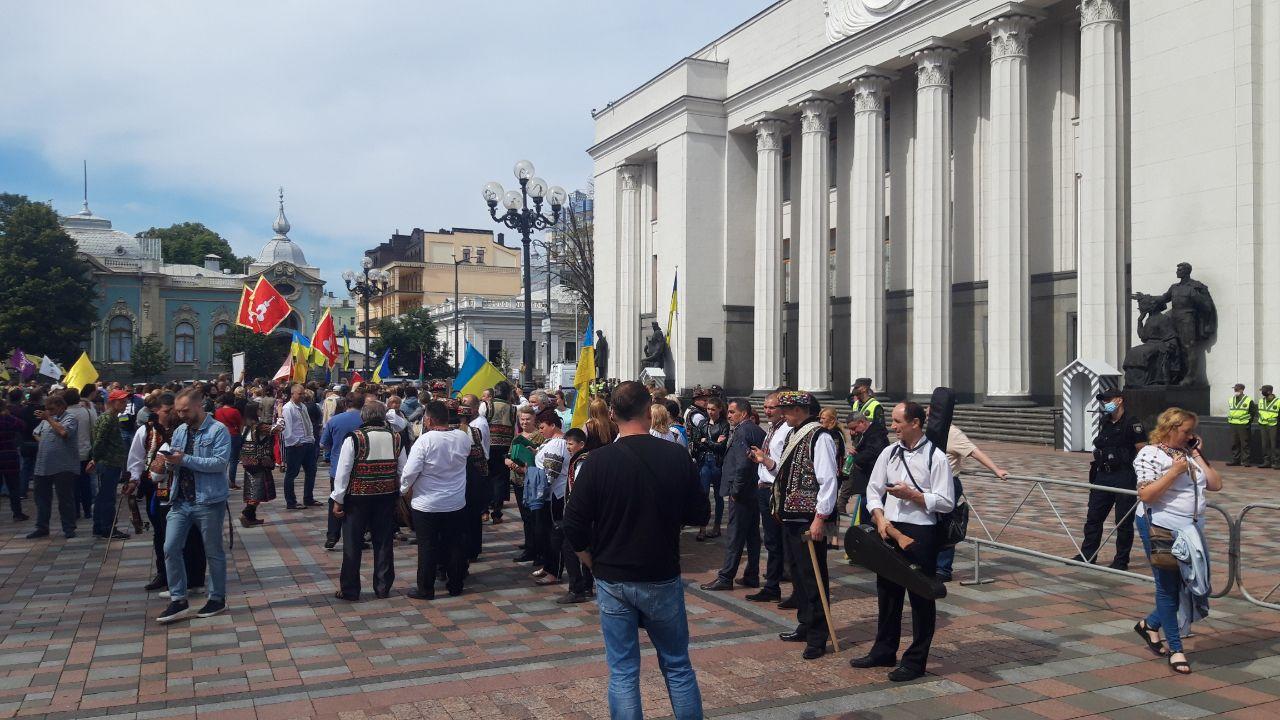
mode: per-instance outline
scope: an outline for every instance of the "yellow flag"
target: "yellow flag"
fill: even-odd
[[[590,385],[596,376],[595,355],[593,333],[593,320],[589,318],[573,381],[576,395],[573,411],[571,426],[575,428],[582,428],[587,419],[590,396]]]
[[[64,379],[64,385],[68,388],[83,389],[86,385],[98,382],[99,374],[91,362],[87,352],[82,352],[82,354],[67,373]]]

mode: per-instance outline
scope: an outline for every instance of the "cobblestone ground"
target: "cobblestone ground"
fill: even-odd
[[[229,613],[165,627],[153,621],[166,602],[141,591],[152,570],[150,538],[131,539],[110,549],[88,538],[29,541],[21,537],[29,529],[0,518],[0,717],[453,719],[457,718],[607,718],[607,673],[593,604],[557,606],[558,589],[533,587],[526,566],[512,564],[517,524],[487,527],[485,552],[463,596],[422,604],[403,596],[413,575],[414,549],[397,546],[397,587],[390,599],[348,604],[332,599],[340,555],[324,552],[322,512],[282,513],[276,506],[265,512],[266,526],[238,532],[229,567]],[[883,671],[853,670],[846,661],[866,649],[876,625],[874,585],[864,572],[833,561],[833,607],[842,651],[808,663],[775,636],[795,622],[784,610],[743,600],[747,590],[708,594],[691,585],[687,594],[695,661],[708,715],[761,718],[1029,718],[1280,717],[1280,613],[1246,603],[1237,590],[1218,601],[1187,645],[1196,674],[1177,678],[1141,645],[1131,626],[1153,604],[1150,582],[996,551],[984,551],[981,572],[992,584],[948,586],[927,678],[901,686],[887,682]],[[965,487],[991,536],[1066,557],[1076,552],[1054,509],[1077,539],[1085,492],[969,476]],[[1246,589],[1261,598],[1280,580],[1280,510],[1258,509],[1245,522],[1242,556]],[[1070,479],[1083,478],[1086,458],[1028,446],[988,443],[985,450],[1016,473]],[[1247,503],[1280,502],[1280,471],[1231,468],[1225,491],[1214,498],[1234,518]],[[690,583],[708,580],[721,559],[721,541],[694,543],[691,533],[683,544],[685,577]],[[647,716],[670,715],[665,690],[651,652],[645,655],[642,685]],[[1226,577],[1226,522],[1209,517],[1219,588]],[[957,562],[957,578],[973,576],[973,551],[965,547]],[[1139,545],[1132,568],[1145,574]],[[972,535],[987,537],[975,521]]]

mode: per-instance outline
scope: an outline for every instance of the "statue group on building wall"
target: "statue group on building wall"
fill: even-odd
[[[1213,299],[1206,285],[1191,278],[1192,265],[1184,262],[1177,266],[1178,281],[1161,296],[1135,292],[1132,296],[1138,305],[1137,333],[1141,343],[1129,349],[1123,361],[1123,369],[1126,387],[1170,386],[1207,387],[1205,356],[1216,335],[1217,315]]]

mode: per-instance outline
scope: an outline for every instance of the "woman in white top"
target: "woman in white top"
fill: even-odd
[[[672,429],[670,415],[664,404],[655,403],[650,406],[651,426],[649,433],[655,437],[675,443],[683,445],[682,439],[679,433]]]
[[[1160,414],[1156,427],[1149,435],[1150,443],[1139,452],[1134,461],[1139,503],[1136,509],[1136,524],[1149,561],[1151,557],[1151,525],[1177,531],[1195,526],[1202,529],[1206,503],[1205,492],[1222,490],[1222,478],[1202,455],[1199,438],[1195,433],[1198,421],[1197,414],[1178,408],[1169,408]],[[1155,581],[1155,608],[1146,618],[1135,625],[1135,630],[1157,656],[1168,654],[1168,662],[1175,672],[1186,674],[1192,672],[1182,648],[1177,613],[1183,582],[1179,569],[1152,568]],[[1164,647],[1160,641],[1161,630],[1165,636]]]
[[[546,473],[550,494],[550,500],[535,512],[535,544],[543,566],[533,574],[538,585],[550,585],[559,583],[562,566],[561,549],[563,545],[563,535],[559,528],[564,516],[564,505],[566,492],[569,455],[561,427],[561,420],[554,408],[546,408],[537,415],[536,422],[539,432],[546,440],[535,455],[535,465]]]

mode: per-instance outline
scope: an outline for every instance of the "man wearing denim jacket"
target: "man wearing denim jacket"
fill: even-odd
[[[226,561],[220,535],[228,497],[227,471],[231,452],[231,438],[225,426],[205,412],[203,395],[199,389],[189,388],[178,395],[175,402],[175,411],[181,424],[176,428],[170,441],[171,451],[162,457],[174,475],[170,490],[171,509],[168,515],[164,548],[171,603],[157,621],[167,624],[188,617],[187,580],[183,552],[189,530],[193,525],[203,538],[210,577],[210,590],[207,604],[195,615],[202,618],[219,614],[225,610],[226,586]]]

